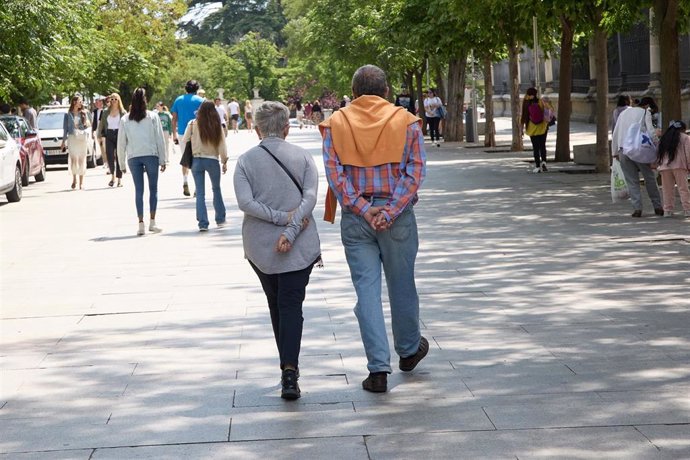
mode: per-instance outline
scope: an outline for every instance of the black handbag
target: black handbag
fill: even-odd
[[[191,139],[186,143],[185,148],[180,161],[180,165],[187,168],[191,168],[193,162],[192,145]]]
[[[190,123],[189,127],[190,129],[190,138],[185,145],[185,147],[180,161],[180,165],[187,168],[192,169],[193,160],[192,145],[191,139],[193,135],[193,123]]]

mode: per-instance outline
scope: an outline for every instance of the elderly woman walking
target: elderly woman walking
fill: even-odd
[[[149,189],[150,232],[158,233],[162,230],[156,226],[158,175],[158,167],[162,173],[166,168],[166,154],[163,130],[160,119],[155,112],[146,110],[147,100],[144,88],[136,88],[133,94],[130,111],[122,119],[119,125],[116,142],[119,168],[122,172],[126,172],[128,166],[131,171],[135,187],[135,203],[138,219],[138,228],[137,235],[142,236],[145,232],[143,203],[144,185],[144,173],[147,177]]]
[[[279,102],[264,102],[254,113],[255,130],[262,142],[239,157],[234,175],[234,186],[239,207],[244,213],[242,232],[245,256],[258,276],[267,299],[274,334],[280,358],[282,399],[293,400],[299,398],[299,360],[303,323],[302,306],[312,267],[320,261],[320,242],[312,212],[316,203],[318,179],[318,172],[313,158],[306,150],[285,141],[289,128],[289,109]]]

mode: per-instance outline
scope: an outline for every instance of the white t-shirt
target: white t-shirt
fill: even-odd
[[[111,130],[115,130],[119,129],[120,121],[121,117],[118,113],[118,115],[112,116],[109,115],[107,118],[107,128]]]
[[[439,117],[438,110],[436,109],[442,105],[442,103],[439,97],[428,98],[428,97],[424,99],[424,105],[426,117]]]
[[[234,101],[233,101],[228,104],[228,107],[230,111],[230,115],[238,115],[239,113],[240,107],[238,102]]]
[[[219,115],[221,124],[225,124],[226,122],[226,118],[225,118],[227,113],[225,109],[222,105],[220,105],[215,107],[218,114]]]

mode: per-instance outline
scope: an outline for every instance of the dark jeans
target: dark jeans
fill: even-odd
[[[155,213],[157,208],[157,187],[159,168],[159,160],[158,156],[151,155],[149,156],[141,156],[130,158],[128,161],[129,168],[135,185],[135,203],[138,217],[142,218],[144,214],[143,204],[144,184],[144,173],[147,177],[149,186],[149,209],[151,213]]]
[[[122,173],[119,165],[119,161],[117,157],[117,144],[118,130],[107,129],[106,132],[106,137],[105,141],[107,161],[111,175],[115,170],[117,179],[122,178]]]
[[[274,335],[279,353],[281,370],[286,365],[292,365],[298,368],[303,325],[302,306],[305,296],[306,287],[313,267],[311,265],[303,270],[274,274],[264,274],[250,260],[250,264],[260,279],[261,284],[267,298]]]
[[[542,161],[546,163],[547,156],[546,149],[546,145],[547,132],[542,135],[534,136],[530,136],[533,148],[533,153],[535,161],[536,167],[539,167]]]
[[[429,131],[431,140],[433,143],[435,139],[437,142],[440,138],[439,133],[439,129],[440,117],[427,117],[427,121],[429,126]]]

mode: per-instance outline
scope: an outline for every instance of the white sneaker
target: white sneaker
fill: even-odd
[[[200,228],[199,231],[200,232],[208,232],[208,228],[206,227],[202,227],[204,228]]]
[[[139,236],[143,236],[145,233],[145,226],[144,222],[139,222],[138,227],[137,235]]]
[[[540,173],[542,171],[541,167],[536,167],[531,171],[534,173]]]
[[[149,231],[155,233],[159,233],[163,230],[162,229],[157,227],[156,224],[155,220],[151,220],[150,223],[149,227]]]

